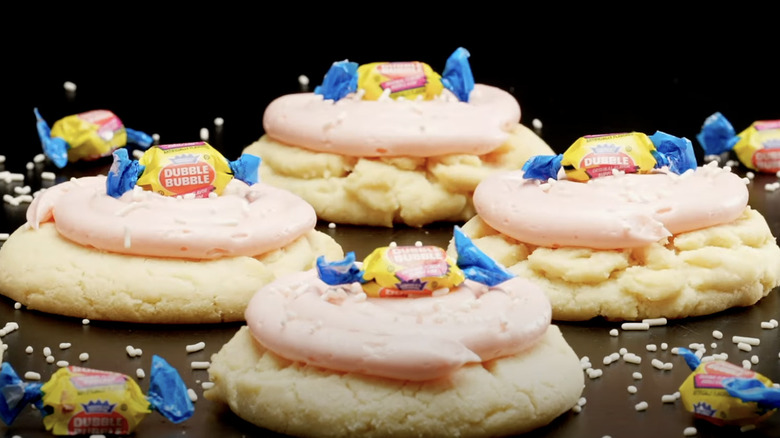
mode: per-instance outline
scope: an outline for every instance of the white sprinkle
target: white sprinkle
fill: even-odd
[[[194,361],[192,362],[191,363],[191,367],[193,370],[202,369],[208,369],[210,365],[210,362],[206,361]]]
[[[628,350],[625,348],[620,348],[619,351],[619,355],[622,356],[628,353]]]
[[[197,343],[188,345],[185,348],[188,353],[190,353],[200,351],[204,349],[205,347],[205,342],[202,342],[202,341]]]
[[[756,425],[754,424],[749,424],[740,427],[740,432],[746,432],[754,430],[756,427]]]
[[[750,352],[752,349],[752,345],[744,342],[739,342],[737,345],[738,349],[742,350],[743,351]]]
[[[697,433],[697,429],[694,427],[686,427],[683,431],[683,435],[686,436],[695,436]]]
[[[672,370],[673,368],[673,363],[671,362],[667,362],[663,364],[663,370]]]
[[[532,127],[538,130],[542,128],[542,123],[538,118],[534,118],[532,121]]]
[[[663,370],[664,368],[664,363],[660,360],[656,358],[653,358],[651,362],[652,366],[656,368],[657,369]]]
[[[82,362],[84,362],[88,360],[89,358],[89,354],[85,352],[84,352],[79,355],[79,360]]]
[[[77,88],[76,84],[73,82],[69,81],[65,81],[63,84],[64,89],[67,91],[71,92],[75,92]]]
[[[751,363],[754,364],[754,365],[759,363],[759,357],[756,355],[752,355],[750,359]]]
[[[15,302],[14,305],[14,309],[18,310],[21,309],[22,305],[20,302]],[[2,235],[0,235],[0,240],[1,240],[7,240],[7,234],[5,239],[4,239]]]
[[[602,361],[602,362],[604,365],[608,365],[612,363],[612,358],[609,356],[605,356]]]
[[[575,413],[580,413],[582,411],[582,407],[579,405],[575,405],[570,409]]]
[[[200,129],[200,139],[204,141],[207,141],[209,138],[209,133],[208,129],[204,127]]]
[[[63,342],[59,344],[59,348],[64,350],[70,348],[72,346],[71,343],[65,342]]]
[[[224,119],[221,117],[216,117],[213,122],[215,126],[220,127],[224,125]]]
[[[667,323],[667,319],[662,317],[663,318],[657,318],[643,319],[642,322],[647,324],[651,326],[659,326],[666,325]]]
[[[609,332],[610,336],[617,337],[619,335],[619,331],[616,329],[611,329]]]
[[[68,361],[62,360],[58,361],[57,361],[56,365],[61,368],[68,367],[69,365]]]
[[[127,355],[131,357],[135,357],[135,351],[136,351],[134,347],[130,345],[128,345],[125,347]]]
[[[712,336],[716,339],[721,339],[723,338],[723,334],[722,332],[718,330],[714,330],[712,333]]]
[[[330,229],[334,229],[336,228],[336,224],[332,222],[331,221],[328,225],[329,230]]]
[[[769,322],[773,324],[776,329],[780,323],[779,324],[778,320],[774,319],[770,319],[770,321]]]
[[[624,330],[648,330],[650,326],[646,323],[638,322],[624,322],[626,323],[622,323],[621,328]]]
[[[35,372],[31,371],[27,371],[26,373],[25,371],[24,378],[27,380],[39,380],[42,378],[41,377],[40,373]]]
[[[27,346],[25,350],[26,353],[29,354],[33,353],[34,350],[32,346]]]
[[[645,401],[644,401],[637,403],[635,406],[635,410],[638,411],[643,411],[647,409],[648,407],[648,403]]]
[[[627,391],[632,394],[634,394],[638,391],[637,390],[636,386],[632,385],[630,385],[627,387]]]
[[[592,366],[591,362],[583,362],[582,361],[581,366],[583,370],[588,370],[586,369],[592,368]]]
[[[687,347],[692,350],[700,350],[705,349],[705,348],[704,344],[700,343],[692,343]]]
[[[633,379],[637,380],[641,380],[643,377],[642,373],[638,372],[634,372],[632,375]]]
[[[45,358],[46,357],[51,356],[51,348],[47,346],[45,347],[44,347],[42,351]]]
[[[774,183],[769,183],[764,186],[765,190],[768,191],[773,192],[779,189],[780,189],[780,182],[776,182]]]
[[[154,142],[159,142],[160,139],[160,135],[157,133],[153,133],[152,136]]]
[[[753,346],[757,346],[760,345],[760,339],[752,337],[738,336],[733,336],[732,338],[732,342],[737,343],[746,343]]]
[[[668,394],[670,395],[662,395],[661,401],[663,402],[661,403],[673,403],[678,399],[672,394]]]
[[[137,347],[134,351],[134,356],[137,357],[142,355],[143,353],[142,349],[138,348]]]
[[[18,195],[25,195],[30,193],[31,192],[31,188],[28,184],[24,186],[17,186],[13,188],[14,192]]]
[[[145,376],[145,372],[142,368],[138,368],[137,370],[136,368],[136,377],[139,379],[143,379]]]
[[[132,152],[133,157],[136,159],[140,160],[143,156],[145,152],[144,150],[134,149]]]
[[[192,402],[196,402],[198,398],[196,393],[192,388],[188,388],[187,391],[189,397]]]
[[[34,168],[34,164],[35,163],[30,162],[26,163],[25,168],[28,170],[32,170]]]
[[[6,160],[6,159],[5,155],[0,155],[0,163],[4,163]]]
[[[299,84],[303,86],[307,86],[309,83],[309,78],[305,75],[301,74],[303,75],[299,75],[298,80]]]
[[[580,397],[578,400],[577,405],[579,406],[583,406],[587,403],[587,399],[584,397]]]
[[[654,344],[647,344],[646,346],[646,350],[650,352],[654,352],[657,351],[657,346]]]
[[[748,360],[743,360],[742,363],[742,367],[745,369],[750,370],[752,367],[752,363]]]
[[[88,325],[90,322],[90,320],[86,318],[82,319],[82,324],[84,325]]]
[[[588,374],[589,378],[594,379],[600,377],[603,373],[604,372],[600,369],[595,369],[591,368],[586,371]]]
[[[46,362],[50,364],[53,363],[54,363],[55,359],[54,356],[46,356]]]
[[[761,322],[761,328],[764,329],[774,329],[775,327],[771,322],[765,321],[767,322]]]
[[[642,359],[641,357],[635,354],[631,353],[628,353],[623,356],[624,361],[630,363],[635,364],[639,364],[641,363]]]
[[[40,153],[38,154],[36,154],[33,159],[33,162],[38,163],[45,161],[46,157],[44,154]]]
[[[210,389],[214,387],[214,382],[203,382],[201,385],[202,389],[206,390]]]
[[[424,244],[420,241],[416,241],[414,245],[414,246],[418,247],[422,247],[423,245]]]
[[[718,348],[717,347],[717,343],[713,342],[714,343],[710,343],[712,344],[710,345],[712,349]]]
[[[56,176],[54,176],[56,175],[52,172],[45,171],[41,173],[41,179],[48,180],[54,180]]]

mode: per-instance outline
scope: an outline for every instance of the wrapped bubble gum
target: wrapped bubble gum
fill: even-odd
[[[582,136],[561,155],[541,155],[532,157],[523,165],[524,178],[541,180],[558,179],[562,169],[567,179],[577,181],[587,181],[591,179],[611,175],[616,172],[629,173],[648,173],[663,167],[668,167],[670,171],[680,174],[697,167],[696,158],[690,140],[673,136],[660,131],[650,136],[637,132]]]
[[[121,120],[111,111],[101,109],[89,111],[65,117],[55,122],[51,128],[41,116],[37,108],[34,108],[37,129],[44,153],[57,167],[62,168],[69,162],[95,160],[109,155],[115,150],[130,144],[135,144],[145,149],[152,145],[153,141],[152,137],[142,132],[125,127]]]
[[[440,75],[427,64],[418,61],[406,62],[377,62],[361,65],[346,60],[333,63],[323,79],[323,83],[315,88],[314,93],[321,95],[326,99],[336,101],[360,89],[364,91],[363,100],[378,100],[384,96],[394,99],[398,98],[431,100],[440,95],[444,88],[448,89],[463,102],[468,102],[470,94],[474,87],[474,79],[468,62],[469,52],[462,47],[455,50],[446,62],[444,72]]]
[[[59,368],[46,383],[22,381],[9,363],[3,363],[0,373],[0,414],[5,424],[10,425],[27,404],[33,404],[42,415],[45,428],[55,435],[91,435],[98,434],[127,435],[132,433],[136,427],[151,411],[155,410],[173,423],[180,423],[190,418],[194,412],[194,406],[188,395],[186,386],[177,371],[159,356],[153,355],[149,391],[145,397],[138,385],[131,377],[123,374],[74,366]]]
[[[732,125],[721,113],[716,112],[706,119],[697,138],[704,151],[705,157],[712,156],[722,157],[726,156],[733,150],[740,162],[748,168],[756,171],[772,173],[780,171],[780,120],[770,120],[756,121],[737,135]]]
[[[126,150],[120,149],[113,153],[114,161],[107,175],[107,194],[116,198],[138,186],[145,190],[153,191],[165,196],[187,196],[197,198],[204,198],[220,195],[230,180],[236,178],[251,185],[257,183],[260,158],[250,154],[244,154],[236,161],[229,161],[208,143],[198,142],[161,145],[157,145],[147,150],[138,161],[129,159]]]
[[[742,426],[752,425],[764,420],[776,412],[780,404],[780,388],[772,387],[773,383],[766,377],[756,372],[722,360],[702,361],[692,352],[685,348],[678,348],[678,354],[684,357],[688,365],[693,371],[679,387],[680,395],[683,406],[696,417],[721,426],[727,425]]]
[[[493,260],[472,243],[470,239],[456,226],[454,232],[454,239],[457,256],[455,261],[441,248],[433,246],[394,246],[376,248],[361,264],[355,263],[355,253],[350,251],[342,261],[326,262],[323,256],[317,259],[317,270],[322,281],[331,285],[347,284],[356,282],[361,284],[366,295],[373,297],[409,297],[430,296],[447,292],[467,279],[494,286],[515,276]]]

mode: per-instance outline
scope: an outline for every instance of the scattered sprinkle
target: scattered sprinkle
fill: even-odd
[[[41,179],[46,180],[54,180],[56,176],[54,176],[56,175],[52,172],[45,171],[41,173]]]
[[[537,130],[541,129],[542,127],[542,123],[540,119],[536,118],[535,117],[532,121],[532,127]]]
[[[610,336],[617,337],[619,335],[619,331],[616,329],[611,329],[609,332]]]
[[[200,129],[200,139],[204,141],[208,141],[209,139],[209,133],[208,128],[204,128],[206,127]]]
[[[188,345],[184,349],[189,353],[200,351],[204,349],[205,347],[205,342],[201,342],[203,341],[197,343]]]
[[[301,74],[303,75],[299,75],[298,80],[299,84],[303,86],[305,86],[309,85],[309,78],[305,75]]]
[[[25,350],[26,353],[28,354],[32,354],[34,350],[32,346],[27,346]]]
[[[220,127],[224,125],[224,119],[221,117],[216,117],[213,122],[215,126]]]
[[[63,88],[67,91],[71,92],[75,92],[77,88],[77,86],[74,82],[70,81],[65,81],[63,84]]]
[[[737,345],[737,348],[743,351],[749,352],[753,349],[752,348],[751,344],[743,342],[739,342]]]
[[[760,339],[754,337],[738,336],[733,336],[732,338],[732,342],[739,344],[740,343],[744,343],[748,344],[752,346],[756,346],[760,345]]]
[[[56,365],[61,368],[68,367],[69,365],[68,361],[62,360],[58,361],[57,361]]]
[[[713,338],[717,339],[721,339],[723,338],[723,334],[722,332],[718,330],[714,330],[712,333]]]
[[[650,326],[648,323],[640,322],[624,322],[626,323],[622,323],[621,328],[624,330],[648,330]]]
[[[136,368],[136,376],[138,379],[142,379],[145,378],[145,372],[142,368],[138,368],[137,370]]]
[[[657,347],[656,344],[647,344],[646,346],[646,350],[650,352],[654,352],[657,351]]]
[[[632,394],[634,394],[638,391],[637,390],[636,386],[632,385],[630,385],[627,387],[627,391]]]
[[[668,394],[666,395],[662,395],[661,401],[663,402],[661,403],[673,403],[678,399],[672,394]]]
[[[694,427],[686,427],[683,431],[683,435],[686,436],[694,436],[698,433],[696,428]]]
[[[663,318],[657,318],[643,319],[642,322],[647,324],[650,326],[659,326],[666,325],[667,323],[667,319],[662,317]]]
[[[635,410],[638,411],[643,411],[647,409],[648,407],[648,403],[645,401],[641,401],[635,405]]]
[[[740,427],[740,432],[746,432],[754,430],[756,427],[756,425],[754,424],[749,424]]]
[[[40,373],[35,372],[31,371],[27,371],[26,373],[25,371],[24,378],[27,380],[36,380],[36,381],[41,379],[41,377]]]
[[[202,389],[206,390],[210,389],[214,387],[214,382],[203,382],[201,385]]]
[[[20,302],[15,302],[14,305],[14,309],[18,310],[21,309],[22,305]],[[7,237],[4,239],[1,238],[4,237],[0,235],[0,240],[7,240]]]
[[[88,360],[89,358],[89,354],[85,352],[84,352],[79,355],[79,360],[82,362],[84,362]]]
[[[328,225],[329,230],[330,229],[334,229],[336,228],[336,224],[334,222],[330,222]]]
[[[192,388],[188,388],[187,392],[189,397],[192,402],[196,402],[198,398],[196,393]]]
[[[206,361],[194,361],[192,362],[191,363],[191,369],[195,370],[199,370],[208,369],[210,365],[210,362]]]
[[[641,380],[643,377],[642,373],[638,372],[634,372],[632,375],[633,379],[637,380]]]
[[[82,324],[84,325],[88,325],[90,322],[90,320],[86,318],[82,319]]]

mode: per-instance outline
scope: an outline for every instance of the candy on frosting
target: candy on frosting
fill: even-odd
[[[53,220],[60,235],[79,244],[107,251],[131,255],[196,259],[209,259],[234,256],[255,256],[284,246],[313,229],[316,224],[316,214],[310,205],[290,192],[261,183],[250,185],[236,179],[230,180],[221,196],[189,199],[165,196],[137,187],[116,198],[107,195],[105,175],[70,180],[47,189],[34,199],[27,211],[27,226],[37,228],[40,223]]]
[[[502,233],[523,242],[552,248],[568,246],[601,249],[616,249],[642,246],[679,233],[734,221],[743,213],[748,201],[748,191],[743,180],[729,170],[708,165],[678,175],[665,168],[644,174],[617,174],[593,179],[586,182],[572,181],[567,179],[543,181],[525,178],[522,170],[505,172],[489,176],[479,184],[474,194],[474,204],[478,214],[487,224]]]
[[[463,366],[519,353],[532,346],[546,332],[551,320],[550,303],[543,291],[528,280],[515,277],[494,288],[468,280],[447,294],[412,298],[371,298],[366,296],[358,283],[339,286],[328,285],[319,279],[315,269],[283,277],[262,288],[250,301],[245,312],[247,324],[256,340],[266,348],[287,359],[342,372],[351,372],[396,379],[419,381],[445,377]]]

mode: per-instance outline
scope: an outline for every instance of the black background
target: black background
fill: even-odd
[[[220,136],[210,139],[230,159],[236,158],[242,148],[262,135],[262,114],[269,101],[283,94],[300,91],[299,74],[309,77],[310,89],[319,84],[332,62],[347,59],[360,64],[377,61],[423,61],[440,73],[448,56],[459,46],[469,49],[474,80],[508,90],[520,101],[523,125],[531,126],[533,118],[543,122],[542,136],[560,153],[582,135],[635,130],[649,134],[659,130],[694,141],[704,119],[716,111],[722,112],[739,132],[755,120],[780,118],[780,37],[776,6],[733,5],[684,10],[660,4],[604,9],[554,3],[499,6],[471,3],[459,8],[454,5],[419,3],[365,9],[348,4],[273,4],[274,12],[256,8],[236,9],[220,4],[171,10],[130,7],[109,13],[68,5],[53,9],[41,6],[24,13],[7,15],[5,29],[6,114],[10,115],[0,153],[23,160],[40,151],[32,108],[37,106],[49,124],[68,115],[99,108],[113,110],[128,127],[160,135],[160,143],[198,141],[201,127],[212,129],[215,116],[226,121]],[[76,98],[68,98],[62,88],[65,80],[77,84]]]

